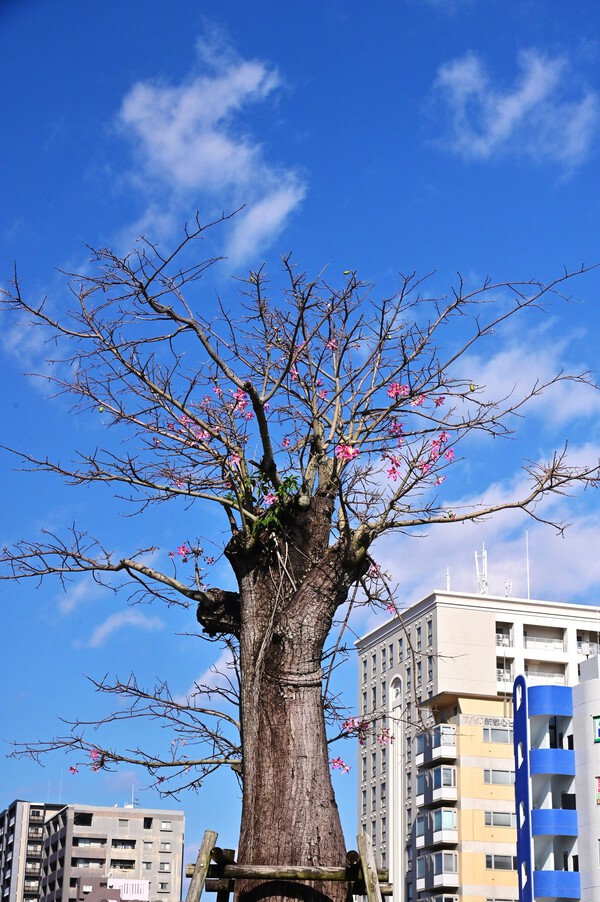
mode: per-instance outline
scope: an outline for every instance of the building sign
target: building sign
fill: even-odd
[[[137,902],[149,902],[149,880],[131,880],[115,878],[108,878],[108,884],[111,888],[120,889],[121,899],[127,902],[132,902],[133,899]]]
[[[596,777],[596,805],[600,805],[600,777]]]
[[[459,723],[464,724],[471,724],[491,727],[512,728],[513,724],[512,718],[506,717],[493,717],[482,715],[463,714],[459,716]]]
[[[592,721],[593,719],[593,725],[594,743],[600,743],[600,716],[593,716]]]

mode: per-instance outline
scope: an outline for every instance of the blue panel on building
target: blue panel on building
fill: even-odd
[[[532,775],[539,774],[550,774],[569,775],[573,776],[575,773],[575,758],[573,750],[550,748],[530,749],[530,771]]]
[[[572,688],[567,686],[539,685],[528,687],[528,711],[529,717],[538,716],[572,716],[573,712],[572,693]]]
[[[543,870],[545,871],[534,871],[534,894],[536,898],[565,899],[581,899],[580,878],[580,873],[571,871],[559,871]]]
[[[540,835],[573,836],[578,836],[577,810],[550,809],[535,809],[531,812],[532,836]]]

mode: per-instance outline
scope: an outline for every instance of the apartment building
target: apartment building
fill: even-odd
[[[579,605],[438,591],[403,611],[402,622],[395,616],[357,641],[360,673],[359,707],[364,718],[376,722],[360,752],[359,823],[371,835],[382,865],[389,867],[395,891],[395,902],[456,902],[465,898],[477,902],[518,902],[512,704],[512,686],[516,675],[525,674],[530,685],[567,686],[577,682],[579,663],[598,651],[598,609]],[[386,725],[393,739],[387,743],[380,730]]]
[[[17,800],[0,814],[0,902],[81,902],[87,895],[91,898],[102,888],[111,890],[110,897],[128,902],[180,902],[183,868],[184,817],[183,812],[171,810],[51,804]]]
[[[598,902],[600,897],[600,659],[597,655],[581,662],[579,682],[573,686],[537,685],[529,686],[525,677],[517,677],[514,688],[514,717],[516,782],[515,789],[518,820],[517,847],[520,902],[532,902],[548,898],[575,899]]]

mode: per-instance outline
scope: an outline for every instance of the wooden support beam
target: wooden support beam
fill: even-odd
[[[199,902],[204,886],[210,863],[211,853],[215,845],[218,835],[215,831],[207,830],[204,834],[192,875],[191,882],[186,897],[186,902]]]
[[[382,897],[372,844],[368,834],[362,833],[357,836],[358,847],[361,861],[363,877],[368,902],[382,902]]]

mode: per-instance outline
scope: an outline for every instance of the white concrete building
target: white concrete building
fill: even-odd
[[[360,714],[377,721],[360,753],[359,824],[371,834],[381,862],[390,868],[396,902],[453,902],[459,898],[480,902],[516,902],[518,895],[515,865],[514,763],[512,739],[512,685],[516,675],[526,673],[529,684],[573,685],[577,682],[579,664],[598,650],[599,621],[597,608],[570,604],[438,591],[404,610],[402,622],[395,616],[358,640]],[[396,739],[390,744],[380,743],[376,734],[387,725]]]
[[[117,891],[125,902],[180,902],[183,873],[184,814],[180,811],[127,807],[104,807],[85,805],[46,804],[17,800],[0,814],[0,902],[79,902],[103,886]]]

